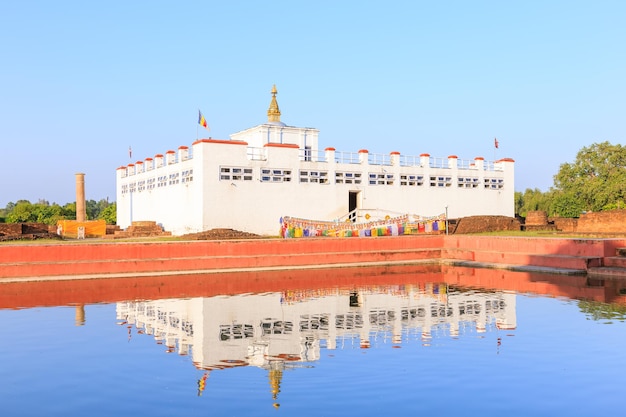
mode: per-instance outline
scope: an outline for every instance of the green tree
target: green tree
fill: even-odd
[[[6,220],[9,223],[16,223],[33,222],[35,221],[33,205],[27,200],[20,200],[13,206],[11,211],[7,213]]]
[[[542,210],[548,212],[550,215],[550,205],[552,197],[552,193],[543,193],[537,188],[533,189],[527,188],[524,193],[518,192],[515,193],[515,210],[516,214],[522,217],[526,217],[529,211],[533,211]]]
[[[108,205],[107,207],[103,209],[100,215],[99,219],[104,219],[107,224],[116,224],[116,204],[114,201],[113,203]]]
[[[41,200],[37,203],[33,204],[26,200],[21,200],[11,206],[11,210],[7,212],[6,219],[7,223],[24,223],[28,222],[50,224],[55,224],[60,219],[64,218],[62,209],[57,203],[51,204],[45,200]]]
[[[65,215],[65,219],[70,220],[75,220],[76,218],[76,205],[75,201],[70,203],[66,203],[62,208],[64,217]]]
[[[554,197],[552,201],[550,206],[549,215],[556,215],[560,217],[573,218],[578,218],[583,211],[583,207],[580,201],[575,196],[561,192],[554,192]]]
[[[36,203],[31,203],[27,200],[20,200],[15,203],[8,203],[4,210],[0,210],[0,219],[2,216],[7,223],[24,223],[29,222],[49,224],[56,224],[58,220],[66,219],[71,220],[76,219],[76,202],[66,204],[62,207],[56,203],[50,204],[46,199],[41,199]],[[86,204],[87,218],[91,220],[98,219],[104,219],[108,224],[116,224],[116,203],[110,204],[105,198],[99,201],[89,200]]]
[[[106,199],[102,199],[98,201],[93,200],[89,200],[86,202],[86,206],[87,218],[91,220],[100,219],[103,211],[110,205]]]
[[[574,210],[585,211],[599,211],[617,207],[626,198],[626,148],[619,144],[614,146],[608,142],[601,142],[581,149],[577,154],[575,162],[562,164],[558,172],[554,177],[555,202],[553,206],[558,215],[564,216],[572,215]]]

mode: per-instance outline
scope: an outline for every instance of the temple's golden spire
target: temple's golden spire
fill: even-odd
[[[268,122],[280,122],[280,115],[281,115],[278,104],[276,98],[277,90],[275,85],[274,84],[271,92],[272,96],[272,99],[269,108],[267,112],[268,118]]]
[[[280,386],[282,379],[283,375],[284,363],[283,361],[269,361],[269,378],[271,389],[272,395],[272,399],[274,400],[273,407],[278,408],[281,406],[278,402],[278,395],[280,392]]]

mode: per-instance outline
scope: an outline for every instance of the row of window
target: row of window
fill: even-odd
[[[183,171],[144,180],[122,186],[122,194],[129,192],[140,192],[193,181],[193,169]],[[253,169],[238,167],[220,167],[220,181],[253,181]],[[262,168],[260,172],[260,182],[292,182],[292,169],[278,169]],[[330,184],[328,171],[310,170],[299,170],[299,183]],[[358,185],[362,184],[362,172],[336,171],[334,180],[335,184],[349,184]],[[396,181],[396,175],[387,173],[368,173],[368,185],[375,186],[394,185]],[[400,186],[423,186],[426,181],[423,175],[400,174]],[[430,176],[427,182],[430,187],[440,187],[444,188],[453,186],[452,177],[446,176]],[[478,177],[458,177],[457,182],[458,188],[477,188],[481,185]],[[504,185],[504,180],[500,178],[484,178],[483,187],[487,189],[502,189]]]
[[[253,181],[253,168],[220,167],[220,180],[229,181]],[[277,169],[261,168],[261,182],[292,182],[292,171],[287,169]],[[330,184],[328,171],[306,170],[299,170],[299,183]],[[361,172],[339,171],[335,173],[335,184],[351,184],[358,185],[362,183],[362,176]],[[394,185],[396,176],[388,173],[368,173],[368,185]],[[422,186],[424,182],[424,175],[400,174],[400,186]],[[432,187],[452,187],[452,177],[431,176],[428,183]],[[479,177],[460,177],[457,186],[467,188],[477,188],[479,184]],[[503,188],[503,180],[486,178],[484,182],[484,188]]]
[[[219,337],[221,341],[250,338],[254,337],[254,327],[250,324],[229,324],[225,325],[221,325]],[[286,321],[268,318],[261,321],[260,326],[262,336],[285,334],[293,334],[294,323],[290,321]],[[308,316],[310,315],[302,315],[299,325],[301,331],[321,330],[323,331],[328,330],[329,324],[329,314]],[[348,313],[346,314],[340,314],[336,316],[335,324],[336,328],[351,329],[363,327],[363,316],[359,313]]]
[[[194,334],[193,323],[185,319],[181,319],[170,312],[161,310],[160,308],[153,305],[142,302],[137,303],[133,302],[128,302],[126,306],[128,310],[125,317],[135,317],[137,322],[143,321],[148,322],[148,327],[151,324],[159,324],[161,328],[181,329],[184,334],[190,337]]]
[[[150,191],[156,188],[161,188],[170,185],[174,185],[182,183],[187,183],[193,181],[193,171],[192,169],[186,170],[180,173],[178,172],[167,175],[158,176],[156,179],[154,177],[127,184],[122,185],[122,194],[146,191],[146,190]]]

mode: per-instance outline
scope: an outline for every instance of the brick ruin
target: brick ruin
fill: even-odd
[[[0,223],[0,241],[15,240],[53,239],[61,239],[56,233],[56,226],[51,226],[39,223]]]
[[[126,230],[121,230],[117,225],[110,234],[108,228],[106,238],[118,239],[121,238],[156,237],[171,236],[171,232],[164,231],[162,226],[153,221],[134,221]]]
[[[498,231],[519,231],[521,227],[519,219],[505,216],[471,216],[458,219],[450,222],[450,228],[449,232],[453,234],[463,234],[478,233]]]
[[[592,212],[584,213],[578,218],[548,217],[545,211],[533,211],[528,213],[524,225],[522,229],[529,231],[533,230],[583,234],[612,236],[610,235],[622,235],[626,234],[626,209],[597,212]]]

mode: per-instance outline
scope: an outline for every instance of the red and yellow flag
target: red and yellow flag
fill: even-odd
[[[205,118],[202,114],[200,110],[199,111],[199,116],[198,123],[202,126],[208,130],[210,130],[208,126],[208,124]]]

